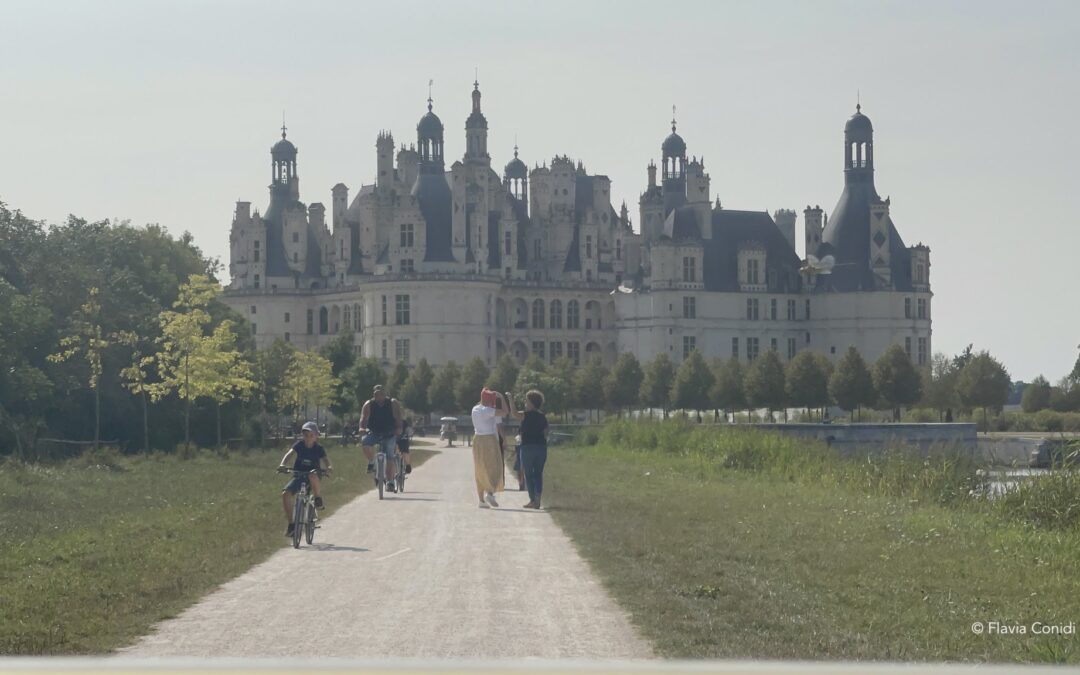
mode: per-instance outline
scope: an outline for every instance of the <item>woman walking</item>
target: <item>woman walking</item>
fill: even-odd
[[[519,450],[521,463],[530,500],[523,508],[540,509],[543,484],[543,472],[547,457],[547,442],[548,424],[545,414],[541,411],[544,401],[543,394],[535,389],[525,394],[525,409],[521,411],[516,410],[512,393],[507,392],[506,396],[509,400],[510,413],[520,422],[521,445]]]
[[[474,474],[480,508],[499,507],[494,494],[503,489],[504,469],[503,457],[500,449],[498,425],[508,409],[505,399],[497,392],[485,389],[481,393],[481,401],[470,411],[475,433],[472,444],[474,463]]]

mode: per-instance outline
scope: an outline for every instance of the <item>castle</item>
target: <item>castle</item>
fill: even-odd
[[[474,83],[471,112],[465,122],[465,152],[446,169],[443,125],[430,100],[416,128],[416,144],[396,146],[389,131],[376,136],[376,183],[361,186],[351,200],[345,183],[332,187],[330,223],[323,203],[301,203],[296,146],[283,134],[271,150],[270,204],[264,213],[252,212],[250,202],[237,202],[230,235],[230,277],[224,301],[251,321],[260,349],[280,337],[303,349],[316,348],[343,332],[352,332],[357,354],[414,365],[422,356],[435,366],[479,357],[492,364],[506,352],[522,362],[532,353],[549,362],[565,356],[578,363],[594,354],[611,363],[620,351],[631,351],[645,362],[664,352],[678,363],[695,349],[707,357],[751,359],[772,348],[786,361],[805,348],[837,358],[851,345],[872,360],[893,344],[903,345],[917,366],[929,367],[931,327],[928,247],[905,245],[889,215],[889,202],[874,189],[873,125],[858,107],[844,129],[844,190],[830,218],[819,206],[804,209],[804,257],[796,252],[796,212],[733,211],[714,202],[703,158],[691,157],[674,121],[661,146],[661,167],[650,161],[635,232],[625,203],[616,211],[610,200],[611,180],[562,155],[529,169],[517,149],[500,176],[492,167],[479,85]]]

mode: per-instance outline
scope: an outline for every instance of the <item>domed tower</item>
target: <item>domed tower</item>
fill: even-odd
[[[445,175],[444,162],[444,126],[433,110],[432,100],[429,93],[428,111],[420,120],[417,126],[417,148],[419,156],[418,174],[411,193],[417,200],[426,224],[426,245],[425,262],[450,262],[455,261],[451,247],[452,243],[451,191]]]
[[[478,81],[474,81],[474,89],[472,93],[472,110],[466,121],[466,143],[465,162],[490,164],[490,157],[487,150],[487,137],[488,123],[481,111],[481,93],[479,89]]]
[[[518,156],[518,145],[514,146],[514,158],[506,164],[504,171],[504,183],[510,195],[523,204],[527,204],[528,188],[528,170],[526,165]]]
[[[286,137],[286,128],[283,124],[281,134],[281,139],[271,147],[272,167],[272,180],[271,189],[272,197],[279,194],[293,200],[299,200],[297,165],[297,148]]]
[[[664,197],[665,215],[673,209],[686,203],[686,144],[682,137],[676,132],[676,121],[673,116],[671,124],[672,133],[662,142],[662,186]]]
[[[845,141],[845,182],[873,182],[873,128],[870,119],[865,115],[861,113],[861,104],[857,104],[855,114],[846,122],[844,131]]]

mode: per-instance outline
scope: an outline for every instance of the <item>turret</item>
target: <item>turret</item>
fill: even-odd
[[[394,156],[394,143],[392,134],[388,131],[380,131],[378,135],[376,144],[377,156],[377,176],[376,181],[377,185],[380,189],[387,190],[392,189],[394,182],[394,170],[393,166]]]
[[[466,151],[463,159],[468,163],[490,164],[490,157],[487,150],[487,138],[488,124],[481,110],[481,93],[479,89],[478,81],[474,81],[474,89],[472,93],[472,110],[466,121]]]
[[[784,236],[793,251],[796,251],[795,236],[795,230],[797,215],[794,210],[780,209],[774,212],[774,220],[778,228]]]
[[[809,207],[808,205],[804,211],[804,226],[805,244],[804,257],[810,255],[816,255],[818,247],[821,245],[824,225],[823,218],[823,211],[820,206]]]

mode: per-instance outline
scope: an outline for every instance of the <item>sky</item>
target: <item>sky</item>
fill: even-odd
[[[473,79],[479,77],[493,166],[501,172],[516,143],[529,166],[564,153],[612,179],[615,207],[625,198],[636,226],[637,200],[646,183],[646,167],[669,132],[673,106],[690,155],[704,156],[713,191],[725,207],[752,210],[796,209],[800,256],[804,207],[818,204],[830,213],[842,190],[842,128],[858,100],[874,124],[876,183],[906,244],[924,243],[931,248],[934,350],[954,354],[970,342],[1002,359],[1014,379],[1060,378],[1072,368],[1080,341],[1080,216],[1070,201],[1080,181],[1080,2],[998,1],[635,2],[631,1],[449,2],[59,1],[0,1],[0,134],[0,200],[33,218],[56,224],[68,216],[160,224],[177,235],[189,230],[204,252],[228,262],[228,231],[237,199],[266,209],[270,176],[269,147],[279,138],[283,112],[290,138],[298,147],[301,200],[329,204],[331,186],[344,181],[352,193],[375,178],[375,135],[389,128],[398,144],[412,142],[433,79],[434,108],[445,124],[447,161],[462,155]]]

